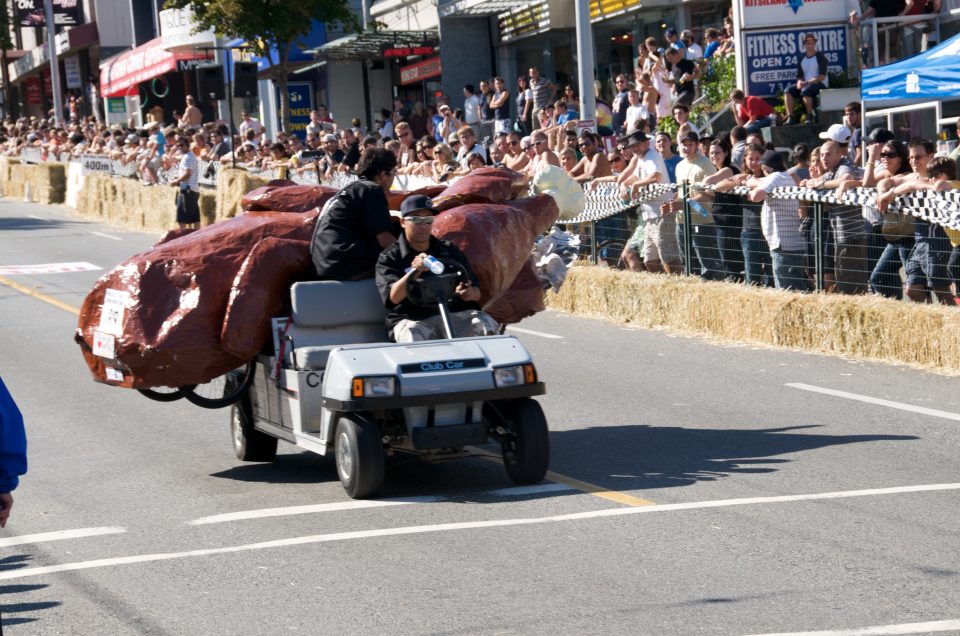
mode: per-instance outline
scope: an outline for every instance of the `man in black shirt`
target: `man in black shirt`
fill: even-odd
[[[326,204],[317,223],[311,244],[311,253],[317,277],[322,280],[356,280],[372,277],[379,253],[395,242],[386,194],[393,182],[397,161],[394,153],[382,148],[374,148],[364,153],[357,167],[359,180],[345,187]]]
[[[351,128],[345,128],[340,131],[340,148],[345,154],[343,162],[351,171],[355,169],[360,157],[359,141]]]
[[[407,295],[408,283],[425,275],[430,275],[426,260],[428,255],[455,261],[464,267],[471,281],[458,283],[455,297],[449,303],[451,326],[456,337],[491,335],[497,333],[499,325],[489,315],[482,311],[479,302],[481,295],[476,277],[462,251],[450,242],[437,239],[431,235],[434,217],[438,213],[429,198],[423,195],[412,195],[404,200],[401,208],[403,233],[395,243],[383,251],[376,265],[376,284],[386,307],[391,311],[385,321],[389,334],[397,343],[444,338],[438,307],[422,307],[411,302]]]
[[[694,62],[685,58],[683,48],[672,44],[667,50],[666,54],[670,67],[671,77],[667,80],[672,86],[676,97],[675,104],[684,104],[689,106],[693,103],[695,96],[695,79],[699,78],[699,66]]]

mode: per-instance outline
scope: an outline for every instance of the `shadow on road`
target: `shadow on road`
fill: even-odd
[[[210,475],[214,477],[239,481],[287,484],[312,484],[338,480],[334,463],[312,453],[301,452],[297,453],[277,455],[277,460],[271,463],[240,463],[236,466]]]
[[[32,230],[39,229],[49,229],[58,228],[67,224],[54,218],[48,221],[26,217],[0,217],[0,231]]]
[[[54,608],[63,604],[58,601],[39,601],[35,602],[16,602],[0,603],[0,615],[3,627],[34,622],[40,619],[32,616],[19,616],[15,614],[36,612],[41,610]],[[7,595],[27,593],[50,587],[46,584],[13,584],[9,585],[0,585],[0,594],[3,600],[10,601],[13,597]],[[28,566],[33,556],[22,554],[8,557],[0,560],[0,571],[5,571],[23,568]]]
[[[780,464],[796,460],[784,456],[832,446],[884,441],[903,441],[919,439],[909,435],[831,435],[799,432],[819,428],[813,425],[763,429],[722,429],[619,425],[555,432],[551,434],[551,469],[616,489],[644,489],[665,488],[689,485],[701,481],[711,481],[733,474],[776,472]]]

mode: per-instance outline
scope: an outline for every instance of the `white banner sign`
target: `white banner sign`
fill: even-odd
[[[81,68],[78,56],[74,55],[63,59],[63,63],[65,71],[65,81],[68,89],[77,89],[82,88]]]
[[[735,0],[738,5],[742,29],[748,29],[762,27],[786,27],[833,22],[843,22],[847,20],[849,11],[847,0]]]
[[[96,155],[81,155],[81,162],[82,170],[81,175],[85,175],[91,173],[111,173],[112,169],[112,161],[107,157]]]

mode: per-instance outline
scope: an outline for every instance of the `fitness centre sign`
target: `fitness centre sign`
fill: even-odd
[[[746,66],[746,94],[762,97],[771,97],[781,95],[785,89],[796,82],[796,69],[799,59],[805,55],[803,40],[806,33],[811,32],[817,36],[817,50],[826,56],[828,63],[828,72],[843,72],[847,64],[847,32],[845,26],[810,28],[784,31],[780,30],[742,32],[744,57]]]

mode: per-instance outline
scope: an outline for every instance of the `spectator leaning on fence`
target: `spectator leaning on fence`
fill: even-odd
[[[904,269],[906,273],[907,295],[912,301],[926,302],[930,299],[928,289],[932,290],[938,302],[949,305],[954,301],[949,289],[950,281],[947,266],[949,255],[952,250],[950,242],[942,226],[917,217],[914,221],[914,245]],[[877,207],[884,212],[895,198],[915,191],[933,189],[946,190],[950,184],[932,186],[928,167],[933,162],[934,144],[927,140],[916,140],[909,146],[909,160],[914,172],[885,179],[878,183]]]
[[[797,182],[787,171],[781,155],[776,150],[768,150],[762,155],[761,164],[764,175],[763,179],[749,178],[746,184],[753,189],[748,198],[754,202],[763,202],[761,217],[762,229],[772,257],[774,282],[778,289],[809,291],[809,285],[804,272],[804,264],[806,253],[806,241],[800,231],[799,205],[797,200],[788,198],[773,198],[769,196],[774,188],[796,186]]]
[[[662,207],[673,197],[673,193],[663,193],[640,203],[639,209],[645,229],[642,256],[647,271],[680,274],[683,269],[677,244],[675,214],[662,214]],[[634,199],[644,187],[656,184],[666,184],[670,181],[662,158],[656,150],[651,148],[650,139],[642,131],[628,138],[628,144],[637,158],[632,181],[621,187],[624,200]]]
[[[580,135],[579,144],[583,157],[569,173],[578,183],[585,183],[597,178],[611,176],[611,168],[601,146],[601,140],[596,134],[586,130]]]

